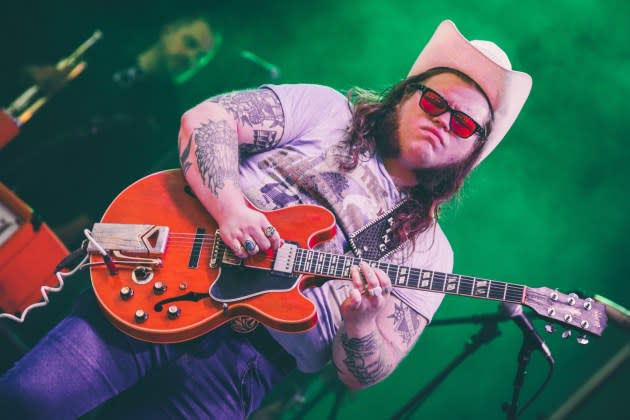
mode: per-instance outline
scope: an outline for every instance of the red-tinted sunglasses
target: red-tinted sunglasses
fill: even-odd
[[[485,138],[485,131],[483,127],[466,114],[461,111],[451,108],[446,100],[439,94],[433,90],[421,84],[417,83],[412,86],[421,91],[421,96],[419,102],[419,106],[423,111],[431,116],[438,116],[450,111],[451,116],[449,122],[450,130],[459,137],[465,139],[470,137],[477,132],[481,138]]]

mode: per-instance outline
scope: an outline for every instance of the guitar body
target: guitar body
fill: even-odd
[[[302,332],[317,324],[317,315],[314,305],[300,292],[315,279],[311,276],[286,276],[272,272],[273,254],[261,253],[243,260],[243,266],[210,266],[217,224],[190,191],[180,170],[169,170],[150,175],[129,186],[113,201],[102,218],[102,223],[166,226],[170,230],[163,255],[155,256],[161,260],[161,265],[151,267],[152,273],[149,279],[138,279],[133,272],[144,267],[144,262],[119,264],[113,256],[117,271],[114,276],[103,263],[103,256],[93,253],[91,257],[91,280],[98,302],[111,322],[124,333],[141,340],[159,343],[172,343],[186,341],[204,334],[237,317],[249,316],[273,328],[288,332]],[[310,248],[333,237],[335,233],[335,219],[332,213],[322,207],[310,205],[299,205],[273,211],[262,211],[284,240],[296,244],[302,248]],[[135,318],[138,311],[145,311],[146,319],[139,321]],[[177,306],[177,316],[169,316],[169,306]],[[120,292],[127,288],[133,291],[132,297]]]

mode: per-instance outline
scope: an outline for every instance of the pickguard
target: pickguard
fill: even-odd
[[[288,276],[274,273],[268,270],[256,269],[223,265],[219,276],[212,285],[210,289],[210,296],[215,300],[221,302],[232,302],[255,296],[269,292],[280,291],[287,291],[292,289],[298,280],[299,275]]]

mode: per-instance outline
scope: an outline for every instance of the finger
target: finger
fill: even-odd
[[[366,281],[366,287],[370,288],[374,288],[379,286],[379,280],[376,275],[373,268],[364,262],[360,263],[361,270]]]
[[[264,251],[270,248],[271,244],[269,240],[264,236],[264,234],[261,229],[257,228],[253,228],[251,232],[251,237],[258,246],[259,248],[257,252],[262,251],[260,250]]]
[[[362,298],[360,293],[359,290],[355,289],[351,289],[348,296],[341,305],[348,307],[349,309],[356,310],[360,308]]]
[[[351,273],[351,277],[354,288],[360,291],[364,290],[364,285],[361,273],[359,267],[355,265],[353,265],[350,269]]]
[[[390,293],[392,289],[392,285],[391,280],[387,274],[382,270],[377,268],[375,271],[377,277],[379,281],[380,286],[382,287],[385,294]]]
[[[260,250],[258,245],[254,239],[250,237],[248,237],[248,238],[244,240],[242,244],[245,249],[249,255],[253,255],[257,254]]]
[[[248,256],[248,254],[244,248],[241,241],[235,238],[232,242],[232,246],[230,246],[230,248],[234,253],[234,254],[240,258],[244,258]]]
[[[271,245],[272,248],[275,249],[279,248],[282,244],[281,238],[278,232],[273,225],[269,224],[263,230],[263,232],[266,238],[270,241]]]

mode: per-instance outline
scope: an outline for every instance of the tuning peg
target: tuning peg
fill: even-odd
[[[572,331],[567,329],[568,330],[564,330],[561,335],[562,338],[565,339],[569,338],[572,334]]]
[[[586,334],[585,334],[581,336],[576,338],[577,343],[582,344],[580,345],[585,345],[589,343],[589,340]]]
[[[556,330],[555,329],[554,325],[547,323],[544,328],[546,332],[551,334],[552,333]]]
[[[586,298],[583,305],[586,310],[591,310],[592,306],[592,304],[593,300],[590,298]]]

